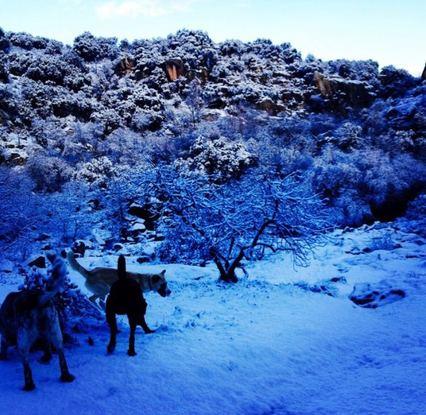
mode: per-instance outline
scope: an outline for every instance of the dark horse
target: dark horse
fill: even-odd
[[[118,260],[118,279],[111,287],[109,295],[106,304],[106,316],[108,324],[110,328],[110,340],[106,350],[111,353],[115,350],[117,329],[116,315],[127,315],[130,328],[129,346],[128,353],[129,356],[135,356],[135,331],[137,326],[140,325],[146,334],[155,332],[149,328],[145,320],[145,316],[147,304],[143,296],[140,284],[135,279],[127,278],[125,257],[121,254]]]

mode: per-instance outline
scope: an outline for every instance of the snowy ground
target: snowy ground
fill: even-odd
[[[294,270],[287,257],[276,255],[249,267],[250,277],[233,286],[217,284],[215,269],[174,265],[130,265],[129,269],[145,271],[166,269],[172,296],[165,299],[154,293],[146,295],[149,306],[147,319],[152,328],[159,328],[156,333],[148,336],[138,332],[136,347],[138,356],[131,358],[126,355],[128,330],[124,321],[115,355],[105,356],[108,333],[106,326],[91,334],[95,342],[94,347],[86,343],[87,335],[80,335],[81,346],[66,350],[70,368],[77,378],[73,384],[59,384],[57,361],[46,367],[36,362],[36,354],[32,366],[37,389],[32,393],[24,393],[20,389],[23,380],[17,352],[12,351],[9,361],[0,363],[0,414],[12,414],[177,414],[426,414],[426,240],[393,224],[331,234],[329,245],[317,250],[316,257],[308,268]],[[375,309],[360,308],[347,299],[355,283],[364,282],[376,283],[383,280],[393,287],[406,290],[406,298]],[[0,278],[0,300],[18,283],[12,273]],[[326,285],[335,297],[295,286],[302,282],[307,286]],[[85,265],[115,264],[115,258],[85,258]],[[347,283],[322,283],[332,277],[345,277]],[[71,278],[83,287],[82,277],[72,271]]]

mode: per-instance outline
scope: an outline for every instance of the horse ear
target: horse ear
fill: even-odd
[[[166,271],[167,270],[162,270],[160,274],[163,276],[165,275]]]

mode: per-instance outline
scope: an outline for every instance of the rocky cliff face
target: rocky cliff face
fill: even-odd
[[[366,108],[379,98],[383,97],[398,83],[400,96],[422,83],[404,72],[389,67],[379,73],[378,65],[372,61],[360,62],[337,61],[325,62],[312,58],[303,60],[298,52],[288,44],[275,45],[265,39],[247,43],[232,41],[216,44],[204,33],[184,30],[163,39],[118,43],[115,38],[96,38],[87,32],[77,38],[71,47],[55,41],[20,33],[0,33],[0,112],[3,128],[24,134],[33,130],[38,120],[59,120],[67,118],[80,122],[93,122],[99,124],[103,135],[107,136],[120,127],[140,132],[162,128],[167,106],[176,108],[194,105],[194,98],[206,112],[219,109],[231,113],[237,107],[265,111],[272,115],[287,115],[296,112],[327,112],[346,115],[361,108]],[[198,80],[198,88],[191,88],[191,83]],[[144,122],[134,122],[143,117]]]

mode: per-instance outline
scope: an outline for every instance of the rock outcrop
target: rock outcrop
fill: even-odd
[[[129,74],[133,72],[135,67],[135,61],[133,57],[127,55],[127,56],[122,57],[118,62],[115,67],[115,72],[120,75],[123,76]]]
[[[328,76],[318,72],[314,72],[314,82],[320,93],[324,97],[334,102],[340,101],[354,107],[359,107],[369,105],[375,97],[375,94],[370,85],[364,81],[346,79],[339,76]]]
[[[348,298],[357,305],[364,308],[376,308],[402,299],[406,297],[405,291],[401,289],[397,289],[390,286],[385,282],[381,282],[376,284],[363,283],[355,284],[354,289]]]
[[[175,81],[181,77],[185,74],[185,67],[183,62],[181,59],[175,58],[177,59],[170,59],[165,62],[164,65],[165,70],[167,78],[170,82]]]

